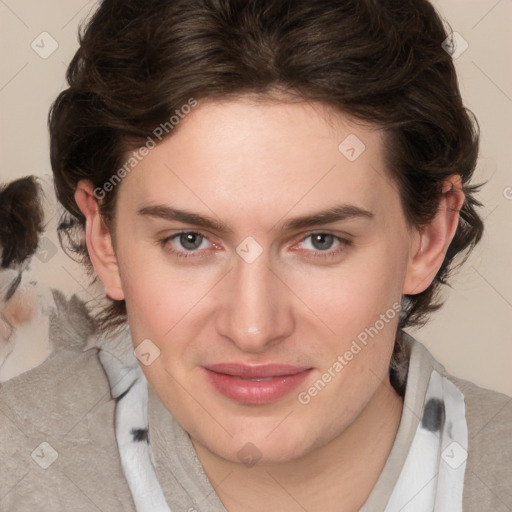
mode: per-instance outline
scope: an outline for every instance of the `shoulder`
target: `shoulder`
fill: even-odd
[[[482,510],[505,511],[512,510],[512,398],[502,393],[484,388],[466,380],[446,375],[460,390],[464,394],[468,429],[468,456],[466,466],[464,501],[464,510],[473,511]]]
[[[114,415],[115,403],[111,398],[109,385],[98,358],[97,349],[83,350],[83,346],[71,344],[54,353],[41,365],[2,384],[0,391],[0,458],[2,466],[0,485],[0,509],[7,512],[30,510],[86,510],[98,508],[111,511],[135,511],[120,464],[114,430]]]

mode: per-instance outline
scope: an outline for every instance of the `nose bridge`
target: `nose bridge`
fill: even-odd
[[[253,261],[249,262],[240,257],[235,258],[234,267],[224,291],[227,295],[218,318],[218,328],[221,334],[229,338],[244,351],[260,351],[287,335],[291,325],[291,319],[289,315],[289,304],[282,289],[283,286],[270,269],[270,260],[264,252]]]

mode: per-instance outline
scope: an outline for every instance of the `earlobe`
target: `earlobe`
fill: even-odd
[[[75,191],[75,200],[78,206],[86,218],[85,234],[87,247],[90,258],[96,272],[103,284],[105,288],[106,295],[113,300],[124,300],[124,294],[122,288],[117,259],[114,248],[110,231],[104,222],[100,214],[98,201],[94,194],[93,184],[88,180],[80,180]]]
[[[454,175],[447,178],[443,185],[442,194],[436,215],[430,223],[417,232],[414,242],[411,246],[411,253],[403,287],[403,293],[411,295],[420,293],[429,287],[442,264],[449,246],[457,230],[459,218],[459,212],[464,200],[460,176]]]

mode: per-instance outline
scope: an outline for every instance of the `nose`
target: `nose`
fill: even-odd
[[[11,336],[13,332],[13,328],[12,326],[7,320],[4,316],[4,315],[0,313],[0,343],[5,342],[7,342]]]
[[[234,267],[223,284],[220,301],[216,317],[216,326],[220,335],[226,337],[242,351],[250,353],[261,353],[286,339],[293,333],[294,325],[292,310],[292,293],[278,276],[276,271],[271,268],[269,259],[264,251],[256,260],[251,263],[244,261],[241,257],[235,256]]]

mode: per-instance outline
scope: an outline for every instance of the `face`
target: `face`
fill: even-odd
[[[197,443],[227,460],[239,462],[239,450],[249,442],[256,446],[265,462],[289,461],[331,441],[355,420],[385,381],[389,385],[387,374],[398,321],[397,311],[415,238],[405,222],[397,190],[385,169],[382,132],[356,123],[320,104],[256,102],[243,98],[202,102],[183,120],[175,133],[151,150],[119,185],[114,230],[119,276],[135,347],[145,340],[153,361],[142,369],[156,394]]]
[[[35,320],[41,308],[41,296],[34,282],[25,280],[25,273],[21,274],[16,270],[7,268],[0,270],[0,368],[15,347],[16,330],[27,326]],[[27,355],[23,358],[26,361],[31,359]]]

